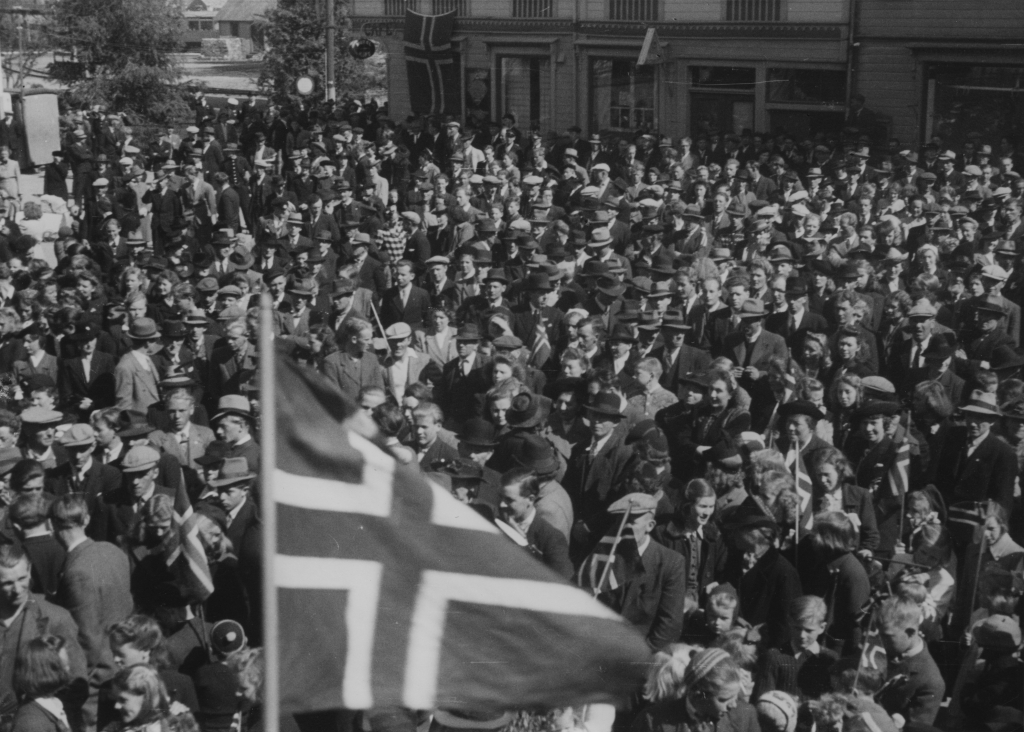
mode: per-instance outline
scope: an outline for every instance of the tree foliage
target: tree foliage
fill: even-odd
[[[323,0],[279,0],[276,8],[268,11],[264,33],[267,49],[264,59],[264,67],[258,82],[262,91],[278,104],[287,105],[296,101],[295,82],[301,75],[313,78],[317,85],[316,94],[322,95],[325,87],[326,21]],[[347,52],[347,45],[353,36],[351,22],[347,15],[345,1],[337,0],[335,4],[336,41],[335,46],[335,79],[338,96],[363,94],[367,90],[384,85],[380,65],[351,58]]]
[[[165,122],[178,116],[185,108],[179,70],[171,54],[181,48],[182,20],[179,4],[166,0],[56,0],[51,28],[56,43],[67,51],[73,50],[80,63],[54,65],[52,72],[55,78],[70,87],[69,97],[75,101],[104,105],[115,111],[129,113],[140,121]]]

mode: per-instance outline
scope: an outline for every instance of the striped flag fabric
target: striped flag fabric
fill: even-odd
[[[151,548],[144,545],[137,546],[133,550],[137,560],[141,560],[146,556],[152,554],[159,556],[166,565],[182,595],[190,604],[201,603],[212,595],[214,588],[211,572],[198,530],[198,515],[193,509],[182,486],[176,493],[174,500],[172,521],[176,531],[169,533],[158,546]]]
[[[451,43],[454,23],[456,14],[454,10],[440,15],[423,15],[407,9],[404,32],[404,42],[410,106],[413,113],[428,114],[460,113],[461,97],[458,81],[458,72]]]
[[[540,369],[547,363],[551,356],[552,351],[546,328],[547,323],[543,316],[538,316],[530,346],[529,366]]]
[[[894,497],[902,501],[909,489],[909,472],[911,453],[911,449],[908,438],[904,438],[897,449],[895,458],[888,472],[888,482]]]
[[[276,465],[267,466],[264,488],[272,495],[276,524],[273,586],[277,589],[280,706],[283,713],[395,706],[411,708],[506,709],[542,708],[619,700],[641,688],[650,654],[643,638],[618,616],[580,589],[574,588],[499,532],[497,528],[437,485],[426,481],[415,465],[401,465],[373,441],[349,429],[346,420],[357,408],[318,373],[279,357],[275,359]]]
[[[801,451],[792,448],[786,455],[786,464],[792,473],[794,478],[796,492],[799,499],[799,518],[796,535],[798,539],[813,528],[813,485],[810,474],[807,469]]]

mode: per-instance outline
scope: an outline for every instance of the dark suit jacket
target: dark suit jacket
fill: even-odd
[[[788,356],[788,349],[784,337],[763,329],[753,345],[753,352],[749,360],[749,365],[754,367],[761,371],[766,371],[771,360],[778,358],[785,360]],[[747,350],[747,343],[742,333],[734,332],[726,337],[722,351],[719,355],[729,358],[734,362],[736,366],[742,368],[746,362]]]
[[[142,517],[135,512],[135,497],[127,486],[123,485],[117,490],[103,495],[102,499],[108,516],[108,530],[106,539],[112,543],[119,543],[123,537],[129,537],[136,529]],[[162,494],[169,496],[173,502],[177,490],[157,484],[153,495]]]
[[[86,380],[81,358],[62,359],[60,363],[58,377],[61,404],[65,409],[77,411],[81,417],[87,417],[92,410],[113,406],[116,401],[114,371],[116,364],[114,357],[109,354],[96,351],[91,359],[89,379]],[[89,410],[80,410],[79,405],[84,397],[92,400],[92,405]]]
[[[406,303],[403,307],[397,286],[392,287],[384,294],[381,304],[381,318],[384,328],[398,322],[404,322],[414,329],[423,329],[431,303],[429,293],[413,284]]]
[[[448,362],[442,369],[442,377],[435,387],[434,392],[436,402],[441,408],[446,418],[446,425],[460,425],[477,414],[477,395],[485,393],[491,386],[485,374],[486,361],[478,354],[475,359],[473,368],[468,375],[464,375],[460,368],[460,361],[457,357]]]
[[[529,543],[536,551],[545,565],[566,579],[571,579],[573,572],[573,567],[569,557],[568,543],[564,535],[547,521],[539,515],[535,515],[526,533],[526,538]]]
[[[765,329],[782,337],[791,351],[797,350],[801,347],[805,334],[809,332],[826,333],[829,329],[826,319],[821,315],[805,310],[799,326],[794,330],[790,327],[790,311],[770,314],[765,318],[764,325]]]
[[[50,472],[46,479],[46,490],[56,497],[76,492],[82,493],[87,497],[90,513],[90,523],[87,529],[88,536],[98,540],[108,540],[108,516],[103,496],[115,492],[120,488],[122,478],[120,470],[116,466],[103,464],[100,459],[94,456],[84,484],[78,484],[76,471],[71,463],[63,463]]]
[[[210,391],[209,398],[214,403],[223,395],[241,393],[241,386],[256,373],[256,363],[254,350],[250,345],[240,364],[235,353],[230,347],[219,348],[214,351],[210,361],[209,376]]]
[[[217,224],[218,228],[230,228],[238,233],[240,226],[240,219],[241,203],[239,195],[234,189],[229,186],[217,192],[217,211],[218,219]]]
[[[458,459],[459,455],[457,450],[438,438],[428,448],[419,460],[420,469],[426,472],[430,471],[432,463],[439,460],[453,460]]]
[[[771,547],[739,581],[740,615],[752,625],[767,624],[761,634],[771,646],[787,642],[789,638],[788,609],[791,601],[802,594],[800,578],[795,568],[775,549]]]
[[[587,522],[596,519],[603,519],[608,505],[625,492],[623,481],[627,465],[633,454],[632,448],[624,444],[624,434],[616,429],[596,456],[590,459],[590,441],[580,443],[573,449],[563,484],[573,501],[574,515],[578,521]]]
[[[991,432],[968,458],[966,451],[970,439],[966,427],[954,427],[947,444],[941,455],[935,456],[939,466],[935,474],[936,484],[948,505],[956,502],[993,500],[1004,506],[1008,512],[1012,511],[1014,487],[1017,471],[1016,455],[1012,447],[1001,438]]]
[[[615,590],[607,590],[598,597],[617,612],[644,636],[651,650],[659,650],[671,643],[677,642],[682,632],[685,589],[685,563],[681,555],[650,539],[639,562],[640,567],[637,575],[630,578]]]
[[[706,351],[684,344],[681,347],[674,364],[664,363],[667,356],[665,347],[655,348],[649,356],[656,359],[662,363],[663,371],[660,381],[661,385],[681,399],[682,395],[680,387],[682,377],[691,372],[704,372],[710,365],[712,359]]]
[[[129,562],[125,553],[113,544],[88,539],[68,552],[58,594],[58,603],[68,609],[78,626],[78,640],[86,656],[90,672],[90,684],[95,688],[112,676],[116,669],[106,633],[109,626],[125,619],[132,613],[134,604],[130,591],[130,575]]]

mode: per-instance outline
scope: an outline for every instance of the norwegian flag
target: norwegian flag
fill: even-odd
[[[813,484],[800,451],[792,448],[786,455],[786,465],[794,476],[795,487],[799,500],[799,517],[796,534],[798,539],[802,536],[804,532],[809,531],[813,528]]]
[[[349,430],[344,420],[357,409],[319,374],[279,357],[276,361],[276,466],[270,466],[269,491],[274,500],[277,531],[273,572],[278,601],[280,704],[285,713],[343,708],[362,709],[377,707],[492,709],[548,708],[619,699],[641,688],[649,653],[643,639],[623,620],[580,589],[572,587],[440,487],[426,481],[415,466],[401,465],[373,442]]]
[[[134,551],[138,560],[152,553],[160,556],[170,571],[183,595],[191,603],[202,603],[213,593],[214,586],[204,547],[201,542],[198,529],[198,515],[194,511],[182,486],[175,495],[173,517],[175,531],[169,533],[158,546],[151,548],[144,546],[136,547]]]
[[[418,114],[432,114],[457,113],[461,102],[456,63],[451,43],[454,22],[456,14],[454,10],[445,14],[428,16],[407,10],[404,33],[404,44],[411,111]]]
[[[911,453],[909,440],[905,438],[897,449],[896,456],[888,472],[888,483],[894,497],[902,501],[909,489],[909,472]]]
[[[541,368],[547,363],[550,358],[552,351],[546,328],[546,321],[542,316],[537,319],[530,347],[529,365],[535,368]]]

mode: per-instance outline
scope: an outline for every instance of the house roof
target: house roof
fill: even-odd
[[[243,22],[251,22],[257,20],[258,16],[262,16],[269,10],[276,6],[276,0],[228,0],[214,18],[218,21]]]

